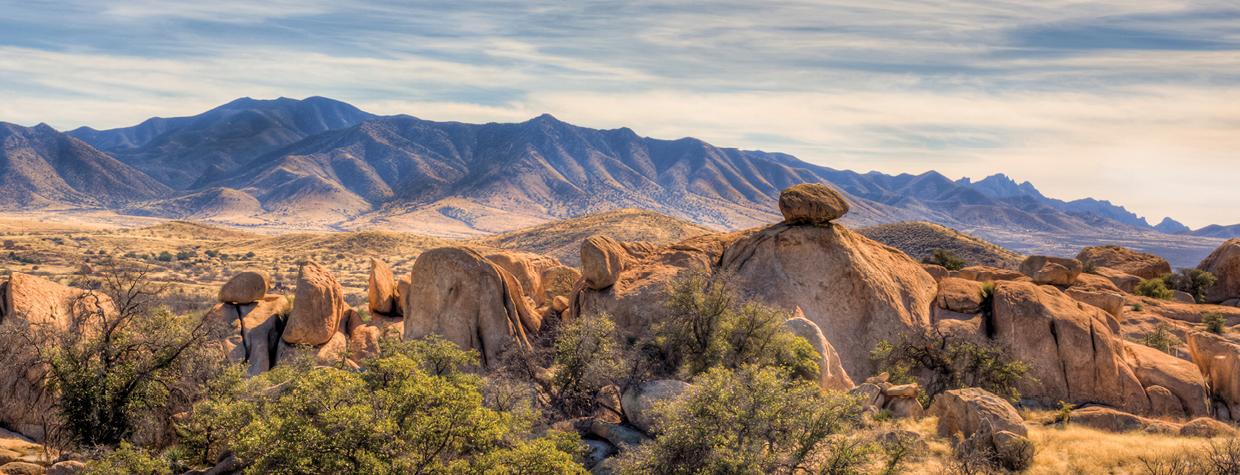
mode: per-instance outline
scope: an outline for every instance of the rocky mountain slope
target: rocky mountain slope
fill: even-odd
[[[915,259],[922,260],[931,256],[935,251],[940,249],[949,251],[965,261],[965,265],[980,265],[1008,269],[1015,269],[1024,257],[1019,254],[976,237],[936,224],[925,222],[902,222],[871,226],[859,229],[858,232],[866,237],[899,249]]]
[[[78,148],[142,186],[118,187],[117,199],[94,199],[125,214],[204,220],[233,225],[310,229],[351,229],[377,227],[454,237],[501,233],[553,220],[625,208],[645,209],[716,228],[739,229],[770,222],[777,191],[798,182],[828,182],[841,189],[854,208],[844,221],[860,226],[902,221],[930,221],[992,239],[1032,234],[1090,239],[1121,235],[1143,242],[1177,229],[1165,221],[1158,228],[1120,206],[1094,199],[1063,201],[1044,196],[1031,184],[996,175],[980,180],[952,180],[936,172],[894,175],[839,170],[807,163],[785,154],[717,147],[696,139],[661,140],[642,136],[627,128],[600,130],[574,126],[546,114],[519,124],[474,124],[428,121],[409,116],[374,116],[342,102],[314,97],[306,99],[237,100],[196,116],[151,119],[133,127],[100,131],[82,127],[68,134],[84,141]],[[44,179],[37,199],[5,198],[5,206],[23,208],[94,204],[71,187]],[[1203,254],[1216,242],[1193,243],[1191,255]],[[0,179],[11,179],[12,171],[0,169]]]

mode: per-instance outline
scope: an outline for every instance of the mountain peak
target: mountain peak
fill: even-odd
[[[1157,231],[1168,234],[1180,234],[1187,233],[1191,231],[1189,227],[1169,217],[1166,217],[1154,227]]]

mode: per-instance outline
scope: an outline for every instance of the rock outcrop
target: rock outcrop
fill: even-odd
[[[1044,284],[1064,286],[1071,286],[1083,270],[1083,265],[1079,260],[1045,256],[1029,256],[1020,264],[1020,271],[1038,284]]]
[[[399,296],[397,283],[389,266],[381,260],[373,257],[370,260],[370,270],[367,289],[368,299],[368,307],[371,313],[383,315],[395,315],[400,313]]]
[[[1195,332],[1188,335],[1188,346],[1194,361],[1207,381],[1214,399],[1221,403],[1216,418],[1235,421],[1240,420],[1240,345],[1222,336],[1204,332]]]
[[[284,321],[290,309],[287,297],[276,295],[267,295],[257,302],[246,304],[220,303],[214,306],[207,314],[208,320],[224,327],[229,331],[222,341],[227,358],[233,362],[246,363],[249,375],[255,375],[268,370],[273,366]]]
[[[248,304],[262,300],[271,286],[271,279],[268,273],[261,271],[245,271],[235,275],[222,286],[218,294],[218,300],[223,303],[240,304]]]
[[[1198,269],[1212,273],[1217,278],[1216,283],[1206,293],[1206,303],[1219,303],[1240,297],[1240,238],[1234,238],[1225,242],[1217,248],[1199,264]]]
[[[1137,378],[1145,388],[1151,403],[1150,414],[1159,416],[1188,417],[1206,416],[1210,414],[1209,396],[1206,381],[1197,367],[1192,363],[1138,343],[1125,342],[1127,358]],[[1164,391],[1174,397],[1174,405],[1166,404],[1169,400],[1162,396]],[[1157,387],[1161,390],[1150,391],[1150,387]]]
[[[1091,406],[1073,410],[1070,414],[1070,423],[1109,432],[1133,432],[1137,431],[1172,434],[1180,430],[1179,425],[1155,419],[1144,417],[1102,406]]]
[[[563,265],[560,261],[552,257],[529,253],[510,251],[489,250],[482,253],[486,258],[510,273],[521,285],[524,293],[532,300],[535,306],[540,307],[548,305],[551,300],[558,296],[566,296],[571,294],[573,286],[581,274],[574,269]]]
[[[667,379],[650,381],[642,383],[625,391],[621,399],[624,414],[630,424],[648,434],[653,434],[657,429],[657,421],[653,410],[656,404],[674,399],[691,387],[688,383],[676,380]]]
[[[538,331],[541,326],[540,317],[530,305],[519,284],[512,275],[474,250],[462,247],[446,247],[426,251],[417,258],[412,269],[409,290],[403,297],[406,312],[403,333],[405,339],[423,338],[433,334],[439,335],[465,349],[478,350],[484,365],[497,363],[502,352],[514,344],[521,348],[530,348],[529,335]]]
[[[1019,414],[1007,401],[980,388],[967,388],[946,391],[935,397],[929,409],[930,414],[938,417],[937,431],[940,436],[953,437],[960,434],[966,447],[994,454],[996,462],[1009,470],[1020,471],[1032,464],[1034,452],[1033,442],[1027,438],[1027,431]]]
[[[1118,288],[1124,292],[1129,293],[1133,293],[1137,285],[1139,285],[1143,279],[1140,277],[1117,270],[1105,267],[1098,267],[1093,270],[1093,274],[1103,277],[1109,280]]]
[[[848,202],[837,192],[829,186],[822,184],[798,184],[781,191],[779,202],[779,208],[784,217],[784,223],[792,225],[824,225],[845,215],[849,210]]]
[[[1152,279],[1171,273],[1172,269],[1168,261],[1156,255],[1141,252],[1118,246],[1096,246],[1083,248],[1075,258],[1086,266],[1093,267],[1105,267],[1146,279]]]
[[[341,330],[347,307],[344,301],[343,289],[332,274],[326,269],[314,262],[307,262],[301,266],[296,288],[293,307],[282,336],[285,342],[298,345],[322,345],[328,343],[336,332]]]
[[[993,299],[993,334],[999,345],[1007,349],[1012,356],[1029,364],[1029,377],[1018,386],[1022,395],[1048,407],[1052,407],[1062,401],[1073,403],[1094,402],[1137,413],[1149,410],[1149,401],[1139,380],[1124,358],[1124,342],[1117,334],[1118,324],[1112,317],[1097,308],[1076,302],[1056,288],[1021,282],[997,282]]]

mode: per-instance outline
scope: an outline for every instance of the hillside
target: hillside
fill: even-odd
[[[915,259],[921,260],[931,256],[934,251],[940,249],[950,251],[965,261],[967,265],[983,265],[1002,268],[1015,269],[1023,258],[1020,254],[978,238],[937,224],[925,222],[902,222],[867,227],[857,230],[862,234],[870,238],[901,250]]]
[[[667,244],[712,232],[710,229],[655,212],[629,209],[623,209],[584,216],[540,225],[511,232],[469,241],[473,244],[504,249],[518,250],[554,256],[566,265],[575,266],[580,264],[580,244],[585,238],[595,234],[606,235],[622,241],[640,241]]]

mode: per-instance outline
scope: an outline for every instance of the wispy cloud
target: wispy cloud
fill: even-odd
[[[58,3],[5,2],[0,28],[0,120],[24,123],[47,122],[59,128],[128,126],[152,115],[189,115],[234,98],[323,95],[349,101],[377,113],[406,113],[439,120],[518,121],[547,111],[582,125],[611,128],[625,126],[658,137],[697,136],[721,145],[785,151],[831,167],[894,172],[936,169],[954,177],[1003,171],[1066,198],[1092,196],[1118,201],[1154,218],[1170,214],[1196,225],[1219,221],[1240,222],[1240,190],[1227,178],[1240,156],[1240,8],[1232,0],[1076,1],[958,0],[776,1],[500,1],[414,2],[366,0],[242,2],[72,0]]]

